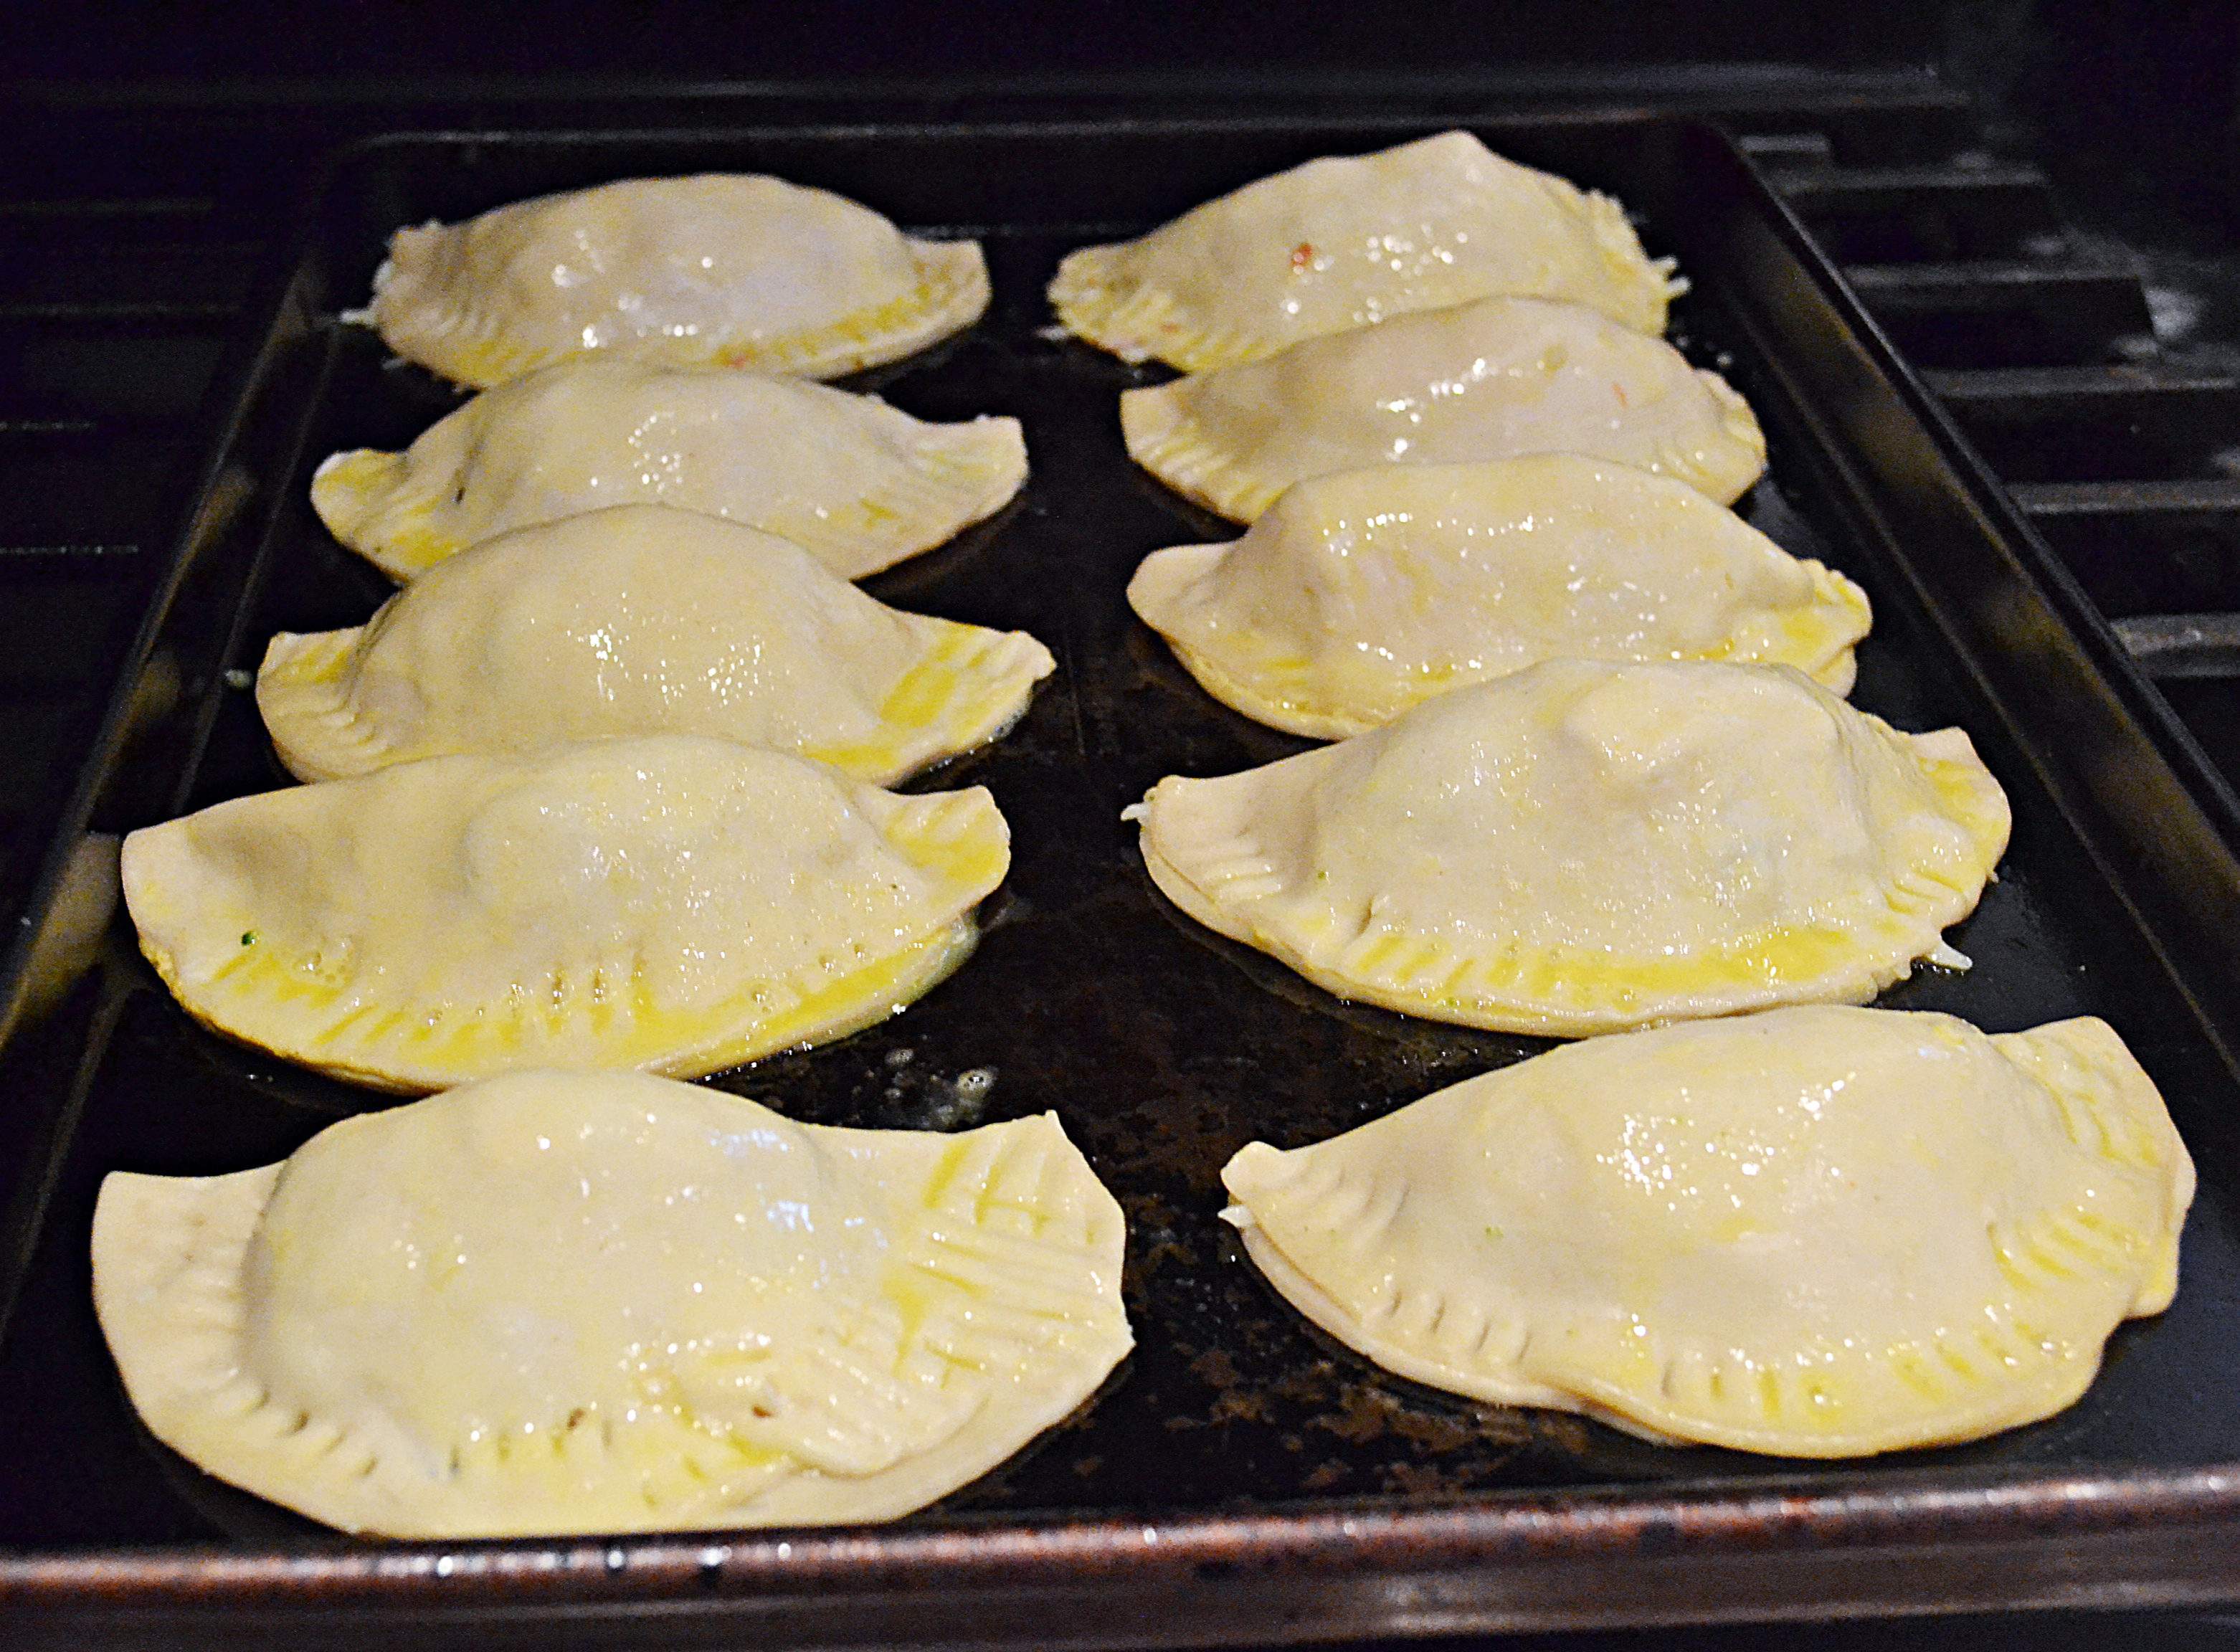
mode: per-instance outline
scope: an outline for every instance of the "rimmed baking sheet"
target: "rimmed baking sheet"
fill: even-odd
[[[1019,1459],[912,1519],[864,1531],[448,1545],[354,1543],[204,1477],[147,1437],[126,1407],[91,1320],[83,1243],[95,1188],[109,1169],[206,1174],[270,1161],[342,1113],[385,1102],[196,1029],[117,936],[103,974],[70,1009],[75,1074],[28,1201],[0,1370],[0,1602],[57,1643],[83,1631],[167,1644],[299,1630],[312,1614],[327,1644],[467,1644],[491,1621],[570,1626],[570,1645],[682,1644],[1171,1645],[1774,1615],[2211,1598],[2239,1534],[2240,1388],[2225,1376],[2240,1325],[2232,1198],[2239,881],[2216,786],[1739,157],[1708,129],[1647,117],[1476,124],[1494,148],[1617,195],[1691,280],[1673,336],[1748,395],[1770,432],[1770,470],[1741,509],[1774,537],[1865,584],[1877,610],[1853,700],[1907,729],[1964,725],[2015,802],[2015,844],[1977,913],[1952,933],[1973,971],[1922,970],[1879,1002],[1957,1012],[1996,1032],[2085,1012],[2113,1021],[2162,1085],[2203,1174],[2175,1308],[2117,1333],[2100,1382],[2070,1412],[1984,1442],[1858,1465],[1818,1467],[1644,1443],[1570,1416],[1478,1407],[1386,1376],[1305,1325],[1263,1284],[1219,1220],[1218,1168],[1246,1140],[1311,1141],[1544,1045],[1347,1005],[1183,919],[1152,890],[1120,811],[1166,773],[1220,774],[1305,747],[1216,705],[1126,609],[1121,590],[1148,550],[1232,533],[1132,467],[1119,443],[1117,392],[1160,376],[1052,335],[1042,288],[1064,250],[1137,231],[1223,189],[1316,154],[1366,151],[1433,129],[1396,119],[401,137],[346,152],[328,176],[233,424],[149,661],[178,687],[114,762],[97,823],[120,829],[283,782],[241,682],[271,631],[357,623],[389,588],[323,534],[303,496],[310,468],[336,448],[402,445],[456,398],[336,315],[362,302],[390,230],[615,177],[757,170],[841,190],[920,232],[983,237],[997,290],[988,319],[963,337],[857,381],[920,417],[1012,413],[1024,421],[1034,474],[1018,502],[948,547],[868,582],[896,605],[1036,633],[1060,665],[1009,737],[922,783],[987,783],[1012,825],[1015,864],[970,963],[904,1015],[827,1049],[769,1060],[714,1082],[815,1122],[941,1129],[1054,1108],[1127,1209],[1136,1352],[1090,1405]]]

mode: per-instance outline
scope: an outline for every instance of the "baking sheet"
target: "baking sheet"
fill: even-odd
[[[2015,844],[1977,913],[1950,934],[1975,970],[1922,970],[1877,1002],[1957,1012],[1996,1032],[2085,1012],[2113,1021],[2161,1084],[2203,1173],[2175,1308],[2117,1334],[2101,1381],[2072,1411],[1983,1442],[1842,1467],[1651,1446],[1574,1416],[1477,1406],[1383,1374],[1306,1325],[1263,1284],[1218,1217],[1220,1164],[1246,1140],[1315,1141],[1546,1043],[1417,1022],[1339,1001],[1179,916],[1151,888],[1119,812],[1166,773],[1222,774],[1306,747],[1214,703],[1125,608],[1125,580],[1151,549],[1235,534],[1131,466],[1118,439],[1117,392],[1165,376],[1051,336],[1042,287],[1064,250],[1139,230],[1224,189],[1317,154],[1364,151],[1435,129],[1399,120],[413,137],[345,154],[323,187],[149,658],[176,690],[115,766],[101,819],[120,829],[283,783],[242,682],[270,632],[358,623],[390,588],[319,528],[303,495],[310,468],[336,448],[403,445],[457,397],[335,316],[363,300],[390,230],[616,177],[706,170],[763,170],[842,190],[920,232],[984,238],[997,296],[982,326],[917,358],[850,380],[927,419],[1011,413],[1024,421],[1034,474],[1018,502],[947,547],[865,583],[892,604],[1041,636],[1060,666],[1007,739],[914,783],[989,785],[1012,826],[1014,863],[972,961],[903,1016],[823,1049],[770,1059],[713,1082],[820,1123],[950,1129],[1053,1108],[1128,1212],[1134,1353],[1091,1404],[1019,1458],[914,1518],[865,1532],[449,1545],[355,1543],[205,1477],[147,1437],[126,1407],[91,1320],[83,1243],[95,1188],[108,1169],[204,1175],[270,1161],[341,1115],[387,1102],[196,1029],[119,936],[74,1007],[75,1078],[45,1142],[52,1169],[10,1215],[24,1238],[0,1367],[0,1595],[50,1630],[215,1638],[348,1601],[354,1635],[466,1641],[481,1614],[573,1625],[587,1645],[747,1628],[787,1644],[1171,1645],[1865,1609],[2201,1598],[2239,1526],[2224,1465],[2240,1461],[2240,1389],[2225,1374],[2240,1329],[2231,1205],[2236,872],[2215,796],[2096,622],[2041,560],[1724,141],[1685,123],[1479,123],[1495,149],[1618,194],[1696,285],[1675,308],[1674,340],[1750,396],[1770,433],[1770,473],[1740,508],[1777,541],[1857,578],[1877,606],[1853,701],[1908,729],[1965,726],[2016,804]]]

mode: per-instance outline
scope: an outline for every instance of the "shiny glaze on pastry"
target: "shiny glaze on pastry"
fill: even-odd
[[[1223,1175],[1250,1255],[1286,1298],[1333,1336],[1400,1375],[1489,1402],[1582,1410],[1639,1434],[1798,1457],[1849,1456],[1968,1440],[2057,1413],[2085,1391],[2116,1324],[2170,1304],[2195,1172],[2152,1082],[2107,1023],[2086,1017],[1991,1038],[1950,1016],[1812,1006],[1594,1039],[1453,1086],[1334,1139],[1286,1152],[1257,1142],[1235,1156]]]
[[[988,276],[978,243],[910,238],[878,213],[830,192],[755,174],[637,179],[514,203],[460,223],[401,229],[392,236],[367,310],[348,318],[370,321],[397,353],[462,384],[483,389],[580,351],[624,349],[665,362],[717,364],[826,379],[902,357],[973,323],[989,303]]]
[[[1189,373],[1260,358],[1304,339],[1383,322],[1395,316],[1497,294],[1582,303],[1642,333],[1662,334],[1668,299],[1680,289],[1667,260],[1650,261],[1619,205],[1607,197],[1495,155],[1470,133],[1456,130],[1357,157],[1323,157],[1257,181],[1202,205],[1134,242],[1080,249],[1064,257],[1049,290],[1053,307],[1069,330],[1133,362],[1154,356]]]
[[[697,1076],[778,1050],[826,1042],[900,1011],[960,964],[974,946],[976,906],[1001,883],[1009,863],[1009,830],[984,789],[897,797],[803,758],[697,736],[585,742],[524,756],[466,754],[396,765],[362,776],[242,797],[130,835],[123,854],[123,892],[143,950],[184,1009],[218,1031],[343,1078],[392,1090],[425,1090],[524,1066],[637,1069]]]
[[[1335,739],[1363,731],[1439,693],[1560,656],[1619,660],[1703,658],[1793,664],[1836,692],[1848,692],[1855,674],[1853,648],[1870,623],[1865,593],[1817,562],[1802,561],[1686,484],[1617,463],[1564,453],[1451,465],[1385,465],[1297,483],[1236,542],[1177,546],[1149,556],[1129,585],[1128,599],[1210,693],[1252,718],[1296,733]]]
[[[1562,658],[1431,699],[1373,732],[1242,773],[1213,779],[1165,778],[1132,810],[1153,881],[1186,915],[1269,953],[1331,992],[1424,1017],[1520,1032],[1576,1036],[1797,1002],[1863,1002],[1923,958],[1964,963],[1940,933],[1971,911],[2008,839],[2009,804],[1960,729],[1903,735],[1785,667],[1698,663],[1623,665]]]
[[[337,1527],[399,1536],[467,1537],[846,1522],[893,1518],[972,1481],[1086,1401],[1131,1344],[1119,1293],[1124,1228],[1119,1208],[1049,1114],[951,1136],[797,1124],[751,1101],[639,1075],[517,1074],[331,1126],[279,1164],[204,1180],[115,1173],[103,1184],[92,1236],[96,1309],[135,1406],[152,1432],[212,1474]]]
[[[1028,459],[1017,420],[990,416],[955,424],[923,423],[877,399],[804,381],[721,368],[671,366],[610,353],[575,357],[487,390],[434,424],[402,453],[361,450],[333,454],[318,468],[310,490],[313,504],[335,536],[402,583],[456,551],[503,532],[619,504],[657,503],[738,522],[794,541],[842,578],[857,579],[941,543],[1008,503],[1025,480]]]
[[[998,737],[1021,714],[1053,658],[1033,637],[902,612],[885,606],[823,568],[797,545],[739,524],[658,505],[621,506],[501,536],[441,562],[390,599],[365,626],[325,633],[276,635],[257,674],[257,701],[283,760],[301,779],[335,778],[414,758],[460,750],[527,750],[563,740],[662,731],[702,733],[803,753],[881,785]]]
[[[1747,403],[1716,374],[1694,368],[1668,343],[1630,330],[1583,306],[1536,299],[1497,297],[1406,315],[1370,328],[1308,340],[1258,361],[1122,392],[1120,417],[1130,456],[1174,490],[1231,520],[1250,522],[1296,481],[1382,463],[1442,463],[1560,450],[1606,458],[1677,478],[1724,504],[1738,497],[1763,470],[1764,439]]]

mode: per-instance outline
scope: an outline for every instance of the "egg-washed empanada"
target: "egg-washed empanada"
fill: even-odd
[[[448,751],[526,749],[571,739],[657,732],[697,732],[802,753],[880,784],[998,737],[1018,718],[1054,660],[1035,638],[891,610],[825,570],[797,545],[740,524],[659,505],[620,506],[503,535],[442,561],[397,594],[363,628],[273,637],[257,678],[257,700],[283,763],[302,779],[329,779]]]
[[[1691,367],[1676,349],[1580,305],[1525,298],[1497,297],[1405,315],[1376,326],[1304,341],[1267,358],[1121,393],[1121,418],[1126,449],[1136,461],[1175,490],[1230,520],[1251,522],[1289,485],[1309,477],[1379,464],[1454,463],[1546,451],[1577,451],[1676,477],[1724,504],[1740,496],[1764,470],[1764,438],[1749,406],[1717,374]]]
[[[1069,330],[1133,362],[1153,356],[1190,373],[1259,358],[1303,339],[1382,322],[1394,316],[1499,294],[1582,303],[1642,333],[1662,334],[1668,301],[1679,289],[1669,260],[1650,261],[1617,202],[1492,153],[1472,134],[1457,130],[1366,156],[1315,159],[1210,201],[1134,242],[1081,249],[1065,256],[1049,290],[1053,307]]]
[[[499,533],[610,506],[653,502],[740,522],[794,541],[842,578],[860,578],[941,543],[1003,507],[1024,483],[1028,460],[1017,419],[991,416],[950,425],[923,423],[878,400],[809,382],[722,368],[670,366],[613,353],[576,357],[487,390],[435,424],[403,452],[362,450],[334,454],[317,469],[311,501],[335,536],[402,583],[447,556]]]
[[[644,1076],[521,1073],[332,1125],[279,1164],[210,1179],[113,1174],[103,1184],[91,1234],[96,1308],[132,1402],[155,1436],[212,1474],[334,1526],[401,1536],[463,1537],[857,1522],[903,1515],[977,1478],[1088,1400],[1132,1343],[1120,1296],[1125,1224],[1117,1203],[1048,1113],[954,1136],[802,1125],[749,1100]]]
[[[1910,736],[1855,709],[1788,667],[1699,663],[1629,665],[1561,659],[1433,698],[1370,733],[1224,778],[1164,778],[1130,814],[1154,882],[1184,913],[1225,936],[1263,949],[1333,993],[1429,1018],[1518,1032],[1570,1036],[1793,1002],[1863,1002],[1925,956],[1960,963],[1939,932],[1970,912],[2006,843],[2010,819],[2006,798],[1958,729]]]
[[[1334,739],[1362,732],[1437,694],[1558,656],[1624,660],[1703,658],[1792,664],[1840,694],[1855,678],[1854,644],[1870,625],[1866,594],[1817,561],[1802,561],[1686,484],[1612,462],[1553,452],[1455,465],[1386,465],[1306,480],[1289,488],[1238,541],[1161,550],[1141,564],[1127,591],[1135,611],[1165,636],[1190,672],[1216,697],[1258,721],[1299,734]]]
[[[760,175],[709,175],[632,180],[514,203],[460,223],[401,229],[392,236],[367,310],[349,318],[370,321],[392,350],[461,384],[485,388],[579,351],[625,349],[669,362],[717,364],[826,379],[903,356],[975,323],[990,301],[989,276],[978,243],[910,238],[882,215],[837,195]]]
[[[1250,1255],[1286,1299],[1333,1336],[1399,1375],[1486,1401],[1585,1411],[1635,1433],[1783,1455],[1840,1457],[1968,1440],[2052,1415],[2083,1394],[2118,1322],[2165,1309],[2176,1289],[2179,1232],[2194,1189],[2194,1169],[2152,1082],[2106,1023],[2085,1017],[1996,1037],[1943,1015],[1811,1006],[1590,1040],[1446,1089],[1338,1137],[1288,1152],[1254,1142],[1223,1172]]]
[[[217,1030],[337,1076],[389,1089],[419,1092],[520,1068],[635,1069],[697,1076],[777,1050],[826,1042],[900,1011],[956,968],[973,948],[975,909],[1006,874],[1007,826],[983,788],[900,797],[807,760],[703,736],[666,736],[583,743],[527,756],[466,754],[394,766],[359,777],[237,798],[129,836],[123,852],[123,891],[144,952],[186,1010]]]

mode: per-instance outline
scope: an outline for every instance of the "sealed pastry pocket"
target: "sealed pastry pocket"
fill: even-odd
[[[1152,880],[1190,918],[1270,953],[1330,991],[1417,1016],[1516,1032],[1573,1036],[1797,1002],[1864,1002],[1923,958],[1962,964],[1940,932],[1971,911],[2009,837],[2008,801],[1960,729],[1905,736],[1784,667],[1697,663],[1632,665],[1561,659],[1431,699],[1377,730],[1234,776],[1165,778],[1132,810]]]
[[[824,569],[797,545],[743,525],[659,505],[628,505],[511,532],[446,560],[394,596],[363,628],[274,637],[257,677],[257,700],[283,762],[302,779],[339,778],[409,759],[466,750],[527,750],[563,740],[663,732],[701,733],[804,754],[882,784],[996,739],[1017,720],[1054,660],[1033,637],[894,610]]]
[[[92,1235],[96,1308],[134,1404],[156,1436],[217,1475],[335,1526],[397,1535],[469,1536],[857,1522],[906,1514],[982,1475],[1087,1400],[1131,1345],[1119,1292],[1124,1227],[1118,1206],[1050,1114],[950,1136],[798,1124],[751,1101],[640,1075],[514,1074],[330,1128],[279,1164],[207,1180],[115,1174],[103,1185]]]
[[[834,194],[755,174],[705,174],[687,177],[634,179],[510,203],[462,223],[399,229],[391,238],[368,307],[350,318],[370,322],[397,353],[463,385],[484,388],[583,351],[625,350],[671,363],[702,363],[824,378],[899,358],[973,323],[986,308],[990,289],[978,243],[910,238],[877,212]]]
[[[793,541],[841,578],[857,579],[934,546],[1003,507],[1025,481],[1027,457],[1017,420],[990,416],[950,425],[922,423],[877,399],[804,381],[722,368],[669,366],[610,353],[575,358],[489,390],[439,421],[400,453],[361,449],[330,456],[314,476],[310,496],[324,523],[340,540],[402,583],[451,554],[502,533],[620,504],[656,503],[740,523]]]
[[[1257,1142],[1237,1153],[1223,1174],[1250,1256],[1281,1293],[1325,1330],[1400,1375],[1495,1402],[1582,1410],[1635,1433],[1786,1455],[1843,1457],[1970,1439],[2052,1415],[2084,1392],[2117,1323],[2169,1306],[2195,1172],[2153,1084],[2106,1023],[2085,1018],[1991,1038],[1950,1016],[1812,1006],[1594,1039],[1447,1088],[1344,1135],[1286,1152]]]
[[[123,861],[126,898],[143,950],[187,1011],[216,1029],[322,1071],[390,1090],[427,1090],[523,1067],[623,1068],[692,1076],[836,1037],[896,1013],[956,969],[975,943],[974,910],[1009,867],[1009,829],[983,789],[897,797],[804,759],[705,737],[674,736],[584,743],[522,756],[453,756],[394,766],[366,776],[237,799],[130,836]]]

